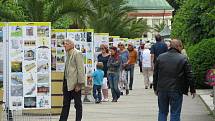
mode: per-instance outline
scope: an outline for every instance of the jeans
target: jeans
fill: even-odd
[[[109,81],[112,95],[113,100],[117,100],[120,96],[120,91],[118,86],[119,80],[119,73],[109,73],[108,76]]]
[[[163,91],[159,91],[158,94],[158,102],[159,110],[158,121],[167,121],[167,118],[169,110],[169,104],[170,106],[170,121],[180,121],[180,117],[182,105],[183,98],[183,94],[178,92]]]
[[[102,98],[101,93],[101,85],[93,85],[93,96],[95,100],[100,102]]]
[[[131,90],[133,86],[133,82],[134,70],[134,65],[131,65],[130,69],[128,70],[127,79],[128,80],[129,80],[129,87]],[[128,79],[128,74],[130,78]]]
[[[66,82],[68,81],[64,80],[63,85],[63,104],[62,111],[60,116],[60,120],[58,121],[67,121],[69,113],[71,100],[74,99],[74,106],[76,110],[76,120],[74,121],[81,121],[82,117],[82,104],[81,95],[81,91],[76,92],[75,90],[69,91],[67,89],[67,84]]]
[[[126,76],[127,78],[127,71],[123,70],[120,70],[119,83],[121,93],[123,90],[123,88],[124,86],[127,91],[128,89],[128,82]]]

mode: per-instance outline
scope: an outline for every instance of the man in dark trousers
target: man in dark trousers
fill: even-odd
[[[151,53],[150,51],[151,54],[152,68],[154,68],[154,65],[155,61],[160,54],[167,52],[168,48],[166,44],[166,42],[165,44],[162,40],[162,38],[158,33],[155,37],[156,43],[152,45],[151,50],[150,48]],[[152,88],[152,84],[150,84],[150,88]]]
[[[76,110],[76,120],[74,121],[81,121],[82,117],[82,109],[81,90],[81,86],[85,79],[84,66],[83,58],[82,53],[74,48],[74,41],[68,39],[64,41],[64,47],[66,51],[67,57],[65,65],[64,75],[63,90],[63,96],[64,94],[63,102],[63,106],[60,118],[60,121],[67,121],[69,113],[71,100],[74,99],[75,106],[74,106]]]
[[[182,109],[183,94],[188,95],[189,88],[194,99],[196,90],[195,89],[194,84],[193,75],[190,64],[188,62],[187,58],[183,55],[181,53],[182,48],[183,48],[181,40],[173,39],[170,44],[170,48],[167,52],[160,55],[158,57],[155,63],[154,72],[154,76],[153,81],[155,94],[158,95],[158,100],[159,112],[158,121],[167,121],[167,118],[169,110],[169,104],[170,106],[170,111],[171,109],[170,117],[170,121],[180,121],[181,107]]]

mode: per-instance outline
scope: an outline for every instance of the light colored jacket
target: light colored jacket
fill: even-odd
[[[67,78],[67,85],[68,91],[74,90],[75,87],[77,83],[81,84],[84,83],[84,82],[86,78],[85,79],[84,66],[84,61],[82,53],[76,49],[69,51],[70,56],[69,61],[65,68],[68,68],[64,71],[68,70],[67,71],[65,75],[66,80]]]

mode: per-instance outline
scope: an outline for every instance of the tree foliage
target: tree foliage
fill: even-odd
[[[149,28],[146,23],[146,21],[142,20],[143,19],[138,20],[135,18],[129,18],[128,16],[128,12],[130,12],[134,10],[132,7],[128,6],[126,6],[126,2],[128,1],[122,0],[116,0],[118,1],[112,0],[91,0],[92,2],[93,7],[95,11],[94,15],[89,17],[88,23],[90,28],[94,28],[96,32],[106,32],[111,34],[109,35],[117,35],[123,37],[127,37],[131,38],[136,37],[141,37],[143,33],[149,30]]]
[[[167,0],[167,1],[174,9],[173,15],[175,15],[176,11],[178,10],[185,0]]]
[[[8,22],[9,21],[25,21],[27,17],[25,16],[23,10],[22,12],[22,8],[15,3],[11,1],[0,1],[0,21]]]
[[[163,22],[160,23],[155,25],[153,29],[157,32],[159,33],[160,32],[165,28],[166,24]]]
[[[1,21],[26,21],[35,22],[39,21],[41,22],[45,21],[48,22],[52,22],[54,26],[59,26],[59,22],[60,20],[62,23],[70,21],[68,19],[72,20],[72,24],[76,24],[80,27],[82,27],[82,28],[86,26],[86,16],[93,12],[92,11],[88,0],[19,0],[18,2],[8,1],[6,1],[6,3],[0,5],[0,9],[2,7],[1,11],[0,12],[5,14],[1,14]],[[65,20],[65,22],[63,18],[67,19]],[[54,25],[57,23],[58,25]]]
[[[203,88],[207,86],[204,84],[205,80],[206,72],[207,70],[212,68],[212,67],[215,63],[215,58],[214,54],[215,46],[215,38],[214,40],[215,34],[215,1],[213,0],[185,0],[183,4],[177,12],[173,19],[172,30],[171,36],[174,38],[178,38],[182,40],[186,46],[190,61],[191,62],[196,79],[198,88]]]
[[[199,42],[203,39],[205,39],[210,38],[215,36],[215,16],[214,18],[215,12],[215,1],[213,0],[188,0],[181,6],[181,10],[180,8],[177,13],[174,17],[172,27],[172,37],[176,38],[180,38],[183,41],[188,44],[189,43],[194,44]]]
[[[204,83],[206,82],[205,79],[207,70],[212,68],[214,66],[215,62],[215,53],[214,55],[215,49],[215,38],[210,38],[212,39],[205,39],[199,43],[194,45],[195,46],[190,46],[187,51],[189,58],[189,60],[192,65],[193,71],[195,75],[195,77],[196,83],[198,88],[204,88],[208,86]]]

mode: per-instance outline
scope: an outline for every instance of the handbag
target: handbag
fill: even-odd
[[[130,71],[131,69],[131,65],[130,64],[126,64],[125,63],[124,68],[126,71]]]

